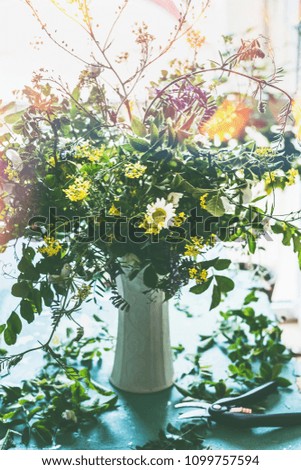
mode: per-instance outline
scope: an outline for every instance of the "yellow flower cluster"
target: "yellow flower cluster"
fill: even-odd
[[[4,171],[5,175],[6,174],[9,181],[19,182],[19,175],[17,171],[9,164]]]
[[[274,150],[270,147],[259,147],[255,150],[255,154],[262,157],[269,156],[273,156],[274,154]]]
[[[83,301],[90,295],[91,291],[91,286],[86,284],[84,284],[78,288],[77,292],[74,297],[74,299],[78,300]]]
[[[146,215],[145,216],[143,220],[139,225],[139,228],[143,228],[147,234],[159,234],[163,227],[162,224],[160,224],[154,223],[154,219],[150,216]]]
[[[126,165],[125,170],[125,176],[132,179],[139,178],[144,174],[147,168],[145,165],[141,165],[138,161],[138,163],[130,163]]]
[[[192,49],[197,49],[201,48],[204,43],[206,39],[205,36],[202,36],[199,30],[190,30],[187,35],[187,37],[186,39],[189,45]]]
[[[113,203],[110,208],[108,212],[109,215],[114,216],[120,216],[121,214],[120,210],[113,204],[115,203]]]
[[[55,159],[52,155],[48,160],[48,164],[53,167],[55,166]]]
[[[84,144],[76,147],[75,151],[74,158],[79,159],[85,159],[93,163],[99,162],[103,156],[105,151],[105,147],[103,146],[99,148],[96,148],[91,146],[87,143]]]
[[[216,234],[211,234],[208,240],[206,241],[206,245],[208,246],[212,246],[212,247],[216,244],[216,240],[217,238]]]
[[[83,177],[77,177],[74,181],[74,183],[70,185],[67,189],[63,190],[65,193],[68,199],[73,202],[80,201],[84,199],[89,195],[90,183],[87,179],[85,181]]]
[[[277,175],[275,171],[272,171],[268,173],[265,176],[264,181],[265,179],[265,184],[268,185],[276,181],[276,177]]]
[[[173,226],[178,227],[179,227],[185,222],[186,218],[186,216],[184,212],[180,212],[174,219],[173,222]]]
[[[185,247],[184,255],[186,256],[190,256],[194,257],[201,253],[201,252],[204,247],[205,246],[203,237],[191,237],[191,242],[193,243],[186,244]]]
[[[296,180],[296,178],[299,174],[297,170],[293,168],[292,168],[287,171],[287,176],[288,180],[287,185],[291,185],[295,184]]]
[[[45,245],[41,247],[38,248],[38,252],[42,254],[44,254],[50,257],[56,255],[61,251],[62,247],[62,246],[59,241],[55,239],[52,237],[45,237],[44,239]]]
[[[200,206],[202,209],[206,209],[206,202],[209,194],[207,193],[206,193],[201,196],[200,197]]]
[[[208,279],[208,271],[205,269],[201,269],[193,267],[194,268],[189,268],[188,273],[189,271],[189,278],[195,280],[197,284],[203,283],[207,281]]]

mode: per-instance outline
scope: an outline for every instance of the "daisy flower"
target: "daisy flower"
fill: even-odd
[[[164,198],[158,199],[157,197],[156,202],[147,205],[147,211],[145,215],[144,219],[140,226],[146,230],[146,233],[158,233],[164,228],[169,228],[173,224],[173,220],[176,215],[174,207],[172,203],[168,203]]]

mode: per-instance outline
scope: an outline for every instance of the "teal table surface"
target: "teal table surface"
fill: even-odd
[[[99,419],[97,425],[82,427],[78,432],[66,434],[57,449],[118,449],[122,450],[135,448],[157,438],[160,430],[166,428],[168,422],[179,428],[179,411],[173,406],[184,397],[174,387],[159,393],[140,395],[115,390],[119,397],[116,409],[103,414]],[[236,429],[213,424],[210,428],[204,427],[205,445],[215,449],[230,449],[234,450],[245,449],[269,449],[273,450],[292,449],[301,449],[301,426],[285,428],[259,428],[247,430]],[[209,295],[195,296],[185,288],[180,301],[181,307],[188,307],[193,317],[189,318],[175,307],[174,302],[170,302],[170,317],[172,345],[184,344],[185,353],[194,353],[199,334],[210,333],[214,327],[217,313],[208,311]],[[86,333],[90,336],[95,330],[95,324],[92,320],[92,309],[108,323],[111,334],[115,336],[117,325],[117,310],[111,306],[108,293],[101,302],[102,310],[90,303],[83,310],[80,315],[80,321],[84,325]],[[289,389],[281,389],[269,396],[265,403],[268,412],[282,412],[301,411],[301,395],[293,384]],[[10,352],[17,352],[47,338],[51,321],[49,313],[44,312],[33,325],[25,326],[20,345],[10,348]],[[19,384],[21,380],[30,378],[41,369],[43,363],[42,354],[28,355],[18,366],[12,369],[10,375],[0,378],[0,383],[14,385]],[[246,272],[237,271],[230,274],[235,278],[237,287],[234,294],[228,297],[222,306],[223,310],[230,306],[232,308],[241,306],[246,290],[252,281]],[[10,294],[10,288],[13,281],[5,276],[1,276],[0,293],[0,325],[4,320],[15,305],[15,300]],[[204,353],[203,364],[212,365],[216,379],[226,377],[227,357],[217,348]],[[111,351],[104,354],[101,368],[94,368],[92,372],[93,378],[109,388],[114,389],[108,380],[112,365],[113,355]],[[270,305],[264,293],[255,307],[257,312],[270,312]],[[294,383],[296,378],[294,369],[295,365],[293,360],[286,371],[286,375]],[[176,363],[176,375],[180,375],[187,365],[187,361],[179,359]],[[13,261],[12,256],[6,254],[2,262]]]

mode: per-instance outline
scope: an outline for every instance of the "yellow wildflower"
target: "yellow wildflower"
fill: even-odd
[[[259,156],[265,157],[266,156],[273,156],[275,152],[274,151],[271,147],[259,147],[255,150],[255,154]]]
[[[55,163],[55,159],[53,156],[48,159],[48,163],[49,165],[54,167],[56,162]]]
[[[217,238],[216,234],[211,234],[209,238],[206,242],[206,245],[210,246],[214,246],[216,244],[216,240]]]
[[[93,163],[95,163],[99,162],[104,155],[106,149],[103,145],[99,148],[93,147],[91,146],[87,143],[84,144],[76,147],[75,150],[74,158],[77,159],[85,159]]]
[[[4,171],[5,175],[6,174],[9,181],[19,182],[19,176],[18,172],[14,169],[13,168],[11,164],[8,164],[8,165]]]
[[[265,179],[265,184],[268,185],[276,181],[276,177],[277,175],[275,171],[272,171],[267,174],[266,175],[264,179]]]
[[[202,36],[199,30],[190,30],[187,35],[187,37],[186,39],[189,45],[192,49],[199,49],[204,43],[206,39],[205,36]]]
[[[203,237],[199,237],[195,236],[190,238],[192,239],[191,240],[194,246],[199,248],[200,249],[204,248],[204,242],[203,244],[204,240]]]
[[[132,179],[139,178],[144,174],[147,168],[145,165],[141,165],[138,161],[138,163],[130,163],[126,165],[125,170],[125,176]]]
[[[186,218],[186,216],[184,212],[180,212],[173,220],[173,226],[178,227],[179,227],[185,222]]]
[[[207,193],[206,193],[201,196],[200,197],[200,205],[202,209],[206,209],[206,201],[207,199],[209,194]]]
[[[187,256],[195,257],[196,256],[200,253],[200,248],[192,244],[186,244],[185,247],[184,255]]]
[[[44,239],[45,245],[41,247],[38,248],[38,252],[42,254],[44,254],[50,257],[56,255],[61,251],[62,247],[62,246],[59,241],[55,239],[52,237],[45,237]]]
[[[157,234],[162,230],[163,226],[160,224],[155,224],[153,218],[150,216],[146,215],[143,220],[139,225],[139,228],[143,228],[147,234]]]
[[[189,273],[189,277],[192,279],[194,279],[197,274],[197,272],[198,272],[196,268],[192,267],[194,268],[190,268],[188,269]]]
[[[114,205],[114,204],[113,202],[108,212],[109,215],[116,216],[120,216],[121,214],[120,210]]]
[[[195,237],[191,237],[191,243],[185,245],[185,250],[184,255],[187,256],[197,256],[201,251],[204,247],[204,241],[203,237],[199,237],[193,236]]]
[[[291,185],[295,184],[296,180],[296,178],[299,174],[297,170],[293,168],[292,168],[287,171],[287,176],[288,180],[287,185]]]
[[[189,268],[188,273],[189,271],[189,278],[195,280],[197,284],[204,283],[208,280],[208,271],[205,269],[198,269],[194,267],[193,268]]]
[[[67,189],[63,190],[65,193],[68,199],[73,202],[80,201],[84,199],[89,195],[90,183],[87,179],[85,181],[83,177],[77,177],[74,181],[74,183],[70,185]]]

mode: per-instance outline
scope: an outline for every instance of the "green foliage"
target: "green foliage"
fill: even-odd
[[[286,387],[291,384],[286,378],[281,376],[284,365],[290,361],[292,355],[281,342],[281,330],[275,321],[262,314],[258,314],[249,304],[258,300],[253,289],[246,297],[242,308],[220,313],[221,320],[218,329],[211,335],[207,336],[201,335],[196,354],[192,360],[193,366],[189,373],[182,376],[189,385],[182,387],[180,381],[175,385],[183,395],[205,400],[212,401],[231,395],[236,392],[238,386],[251,389],[260,384],[276,379],[279,386]],[[214,347],[220,348],[229,360],[227,371],[227,379],[215,380],[212,369],[201,362],[204,352]]]
[[[135,450],[201,450],[206,448],[203,444],[204,440],[203,436],[204,430],[203,426],[199,424],[195,425],[191,424],[182,424],[179,429],[169,423],[165,432],[162,430],[159,432],[158,439],[149,441],[142,446],[137,446]]]
[[[34,442],[38,447],[47,447],[59,443],[66,432],[73,432],[87,423],[97,423],[97,418],[104,412],[114,409],[117,399],[116,395],[91,379],[89,370],[95,362],[101,360],[100,342],[106,337],[105,327],[98,336],[78,341],[74,338],[61,345],[54,348],[48,348],[45,365],[39,374],[32,379],[23,381],[21,386],[9,386],[1,385],[0,390],[0,439],[4,438],[3,445],[7,448],[13,446],[13,440],[21,441],[23,445],[28,446]],[[76,368],[80,364],[86,366],[80,369]],[[67,374],[62,375],[62,366]]]
[[[224,215],[225,211],[225,209],[221,198],[218,193],[208,198],[206,202],[206,210],[211,214],[216,217],[219,217]]]

